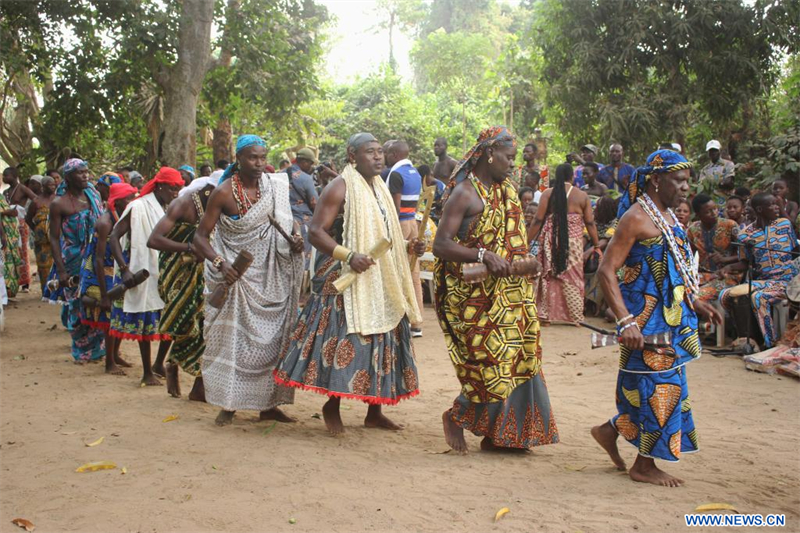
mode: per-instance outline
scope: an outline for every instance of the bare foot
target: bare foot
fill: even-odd
[[[263,421],[266,420],[274,420],[278,422],[285,423],[293,423],[297,422],[297,419],[289,416],[284,413],[278,408],[274,408],[272,409],[260,412],[259,420]]]
[[[481,451],[488,452],[502,453],[511,454],[524,454],[531,453],[531,451],[525,448],[521,448],[503,447],[495,445],[489,437],[485,437],[480,444]]]
[[[181,397],[181,394],[178,365],[174,363],[170,362],[167,366],[166,376],[168,393],[175,398]]]
[[[215,424],[220,427],[232,424],[233,416],[234,418],[235,411],[231,411],[221,410],[219,414],[215,420]]]
[[[106,374],[123,376],[127,375],[125,371],[114,363],[110,364],[107,364],[105,370]]]
[[[450,410],[443,412],[442,418],[444,433],[446,442],[452,449],[460,454],[467,454],[468,450],[466,442],[464,438],[463,429],[454,423],[450,417]]]
[[[190,401],[206,402],[203,381],[201,376],[197,376],[195,380],[192,390],[190,392],[188,397]]]
[[[327,428],[331,435],[336,436],[343,434],[345,431],[339,410],[340,402],[339,398],[331,397],[322,408],[323,419]]]
[[[162,364],[154,364],[151,369],[154,374],[158,376],[158,377],[165,378],[167,374],[165,368]]]
[[[661,486],[670,487],[680,487],[685,481],[673,476],[657,468],[653,459],[638,456],[633,466],[629,472],[629,475],[632,480],[639,482],[649,483]]]
[[[76,365],[83,366],[87,364],[87,362],[86,360],[82,360],[78,359],[80,360],[75,360],[74,363]]]
[[[397,424],[393,422],[384,415],[382,413],[380,405],[372,405],[368,408],[368,412],[364,422],[365,427],[370,428],[377,428],[395,431],[399,431],[404,429],[402,425]]]
[[[624,471],[627,467],[619,452],[617,444],[618,434],[610,422],[606,422],[605,424],[591,428],[591,434],[598,443],[609,455],[617,470]]]
[[[121,367],[128,368],[132,368],[132,364],[131,364],[122,358],[122,357],[118,355],[114,357],[116,365],[117,365]]]
[[[146,386],[161,386],[162,384],[160,380],[154,375],[151,373],[149,374],[145,374],[142,379],[141,383]]]

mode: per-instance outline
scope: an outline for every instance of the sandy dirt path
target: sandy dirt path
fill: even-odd
[[[450,406],[459,389],[432,308],[425,309],[425,337],[415,340],[422,394],[385,411],[407,427],[402,433],[366,429],[361,425],[366,409],[360,402],[344,402],[345,437],[330,438],[318,416],[324,397],[301,391],[286,411],[300,420],[294,426],[257,421],[257,413],[239,413],[232,427],[218,428],[212,424],[218,409],[186,400],[192,379],[182,374],[183,399],[172,399],[163,387],[138,388],[140,368],[137,345],[125,341],[122,354],[137,366],[126,377],[105,376],[101,364],[75,366],[69,355],[69,335],[61,328],[57,308],[41,303],[34,293],[22,296],[7,309],[7,327],[0,340],[0,532],[18,532],[11,520],[20,516],[34,522],[38,532],[297,531],[371,532],[390,531],[552,531],[557,532],[684,531],[684,514],[707,502],[727,502],[748,513],[786,513],[788,531],[800,531],[800,387],[795,380],[747,372],[739,359],[705,357],[689,366],[688,379],[701,450],[668,469],[688,481],[684,488],[670,489],[634,483],[613,469],[609,460],[588,434],[590,427],[614,415],[615,349],[589,350],[589,333],[565,326],[544,329],[544,366],[561,442],[519,457],[479,453],[477,438],[469,434],[470,456],[447,454],[441,430],[441,412]],[[121,468],[85,474],[74,473],[79,464],[102,460],[113,460]],[[623,441],[620,448],[629,465],[636,452]],[[502,506],[511,510],[498,524],[491,521]],[[164,424],[162,419],[175,414],[179,419]],[[100,446],[84,445],[104,436]]]

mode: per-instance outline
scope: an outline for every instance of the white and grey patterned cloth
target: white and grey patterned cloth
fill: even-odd
[[[287,242],[269,222],[268,216],[272,215],[287,233],[291,233],[293,221],[289,199],[289,185],[285,174],[263,174],[260,183],[262,197],[245,215],[235,219],[222,214],[216,228],[213,245],[217,253],[223,256],[230,265],[242,249],[254,255],[254,261],[242,277],[229,289],[227,300],[220,309],[205,305],[204,335],[206,346],[203,358],[202,372],[207,402],[227,410],[267,410],[282,404],[293,403],[294,390],[275,384],[273,373],[296,319],[303,266],[303,254],[293,254]],[[211,293],[224,277],[206,261],[205,273],[206,293]]]

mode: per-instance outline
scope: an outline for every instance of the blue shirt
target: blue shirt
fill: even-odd
[[[625,191],[629,182],[635,171],[635,167],[626,163],[622,163],[617,172],[617,181],[614,180],[614,173],[615,167],[612,165],[608,165],[601,168],[597,176],[597,181],[604,183],[609,189],[616,189],[621,192]]]
[[[296,220],[302,221],[304,217],[313,215],[313,211],[311,208],[312,199],[315,203],[318,199],[318,194],[312,177],[301,170],[298,165],[295,164],[285,170],[289,176],[289,193],[291,208],[293,216]]]

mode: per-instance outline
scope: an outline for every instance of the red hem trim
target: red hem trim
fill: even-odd
[[[331,397],[359,400],[372,405],[396,405],[402,400],[419,395],[420,391],[417,389],[409,393],[393,398],[374,397],[331,391],[323,388],[308,385],[292,380],[284,380],[278,377],[277,370],[273,372],[274,380],[281,385],[296,388],[313,392]]]
[[[113,329],[109,329],[109,335],[113,337],[125,340],[146,341],[167,341],[171,340],[171,336],[164,334],[155,334],[146,336],[127,333],[117,331]]]
[[[91,328],[106,331],[110,330],[110,322],[95,322],[81,319],[81,324],[88,326]]]

